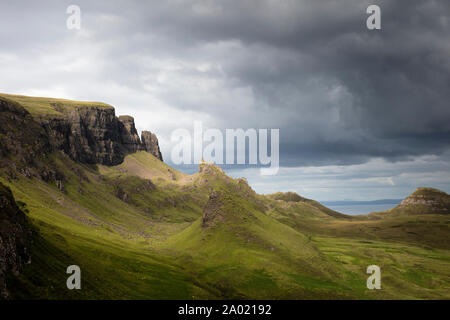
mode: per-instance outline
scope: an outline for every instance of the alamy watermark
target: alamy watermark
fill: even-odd
[[[369,30],[381,30],[381,8],[377,5],[369,5],[365,13],[370,14],[366,21],[366,25]]]
[[[198,164],[203,160],[217,164],[223,164],[230,165],[237,164],[262,165],[267,167],[260,168],[261,175],[273,175],[277,174],[279,167],[279,129],[261,129],[257,130],[253,128],[245,130],[243,129],[225,129],[225,136],[220,129],[210,129],[203,130],[202,122],[195,120],[194,125],[193,136],[188,129],[177,129],[172,132],[171,139],[176,144],[171,151],[171,159],[173,163],[177,165],[184,164]],[[270,134],[270,144],[269,141],[269,132]],[[246,156],[248,153],[248,160]]]
[[[69,16],[66,21],[67,29],[72,30],[81,30],[81,10],[79,6],[74,4],[67,6],[66,12]],[[369,30],[381,30],[381,8],[377,5],[369,5],[366,10],[366,14],[370,14],[366,21],[366,25]]]
[[[371,265],[367,267],[367,274],[372,274],[368,277],[366,285],[368,289],[372,290],[377,289],[381,289],[381,270],[379,266],[375,265]]]
[[[69,290],[71,290],[75,289],[80,290],[81,288],[81,270],[79,266],[75,265],[69,265],[66,271],[67,274],[71,274],[68,278],[66,282],[66,285]]]
[[[69,15],[66,21],[66,23],[67,29],[72,30],[80,30],[81,28],[81,10],[79,6],[75,5],[71,5],[67,7],[66,12]]]

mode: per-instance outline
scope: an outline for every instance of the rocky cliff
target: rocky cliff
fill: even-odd
[[[135,127],[134,119],[129,116],[116,117],[113,107],[98,103],[87,103],[52,99],[5,95],[0,94],[0,176],[11,182],[20,176],[39,178],[47,182],[55,183],[60,190],[64,190],[64,174],[60,172],[49,155],[56,151],[62,151],[74,160],[83,163],[113,165],[121,163],[126,154],[143,150],[149,152],[162,161],[157,136],[145,130],[141,140]],[[24,213],[17,205],[9,188],[0,183],[0,300],[9,298],[7,280],[10,275],[16,275],[20,273],[23,265],[30,261],[30,245],[32,234],[30,226]]]
[[[142,150],[142,145],[141,140],[135,127],[134,118],[130,116],[119,116],[118,121],[120,140],[121,143],[126,152],[133,153]]]
[[[141,138],[139,136],[136,129],[133,117],[129,116],[119,116],[119,131],[121,139],[122,144],[128,153],[133,153],[139,151],[146,151],[150,153],[160,160],[163,161],[162,155],[160,151],[158,140],[155,134],[154,134],[149,131],[142,131]]]
[[[121,136],[119,132],[119,121],[115,116],[114,109],[107,109],[93,106],[91,107],[77,107],[62,113],[64,115],[36,117],[37,122],[41,124],[48,136],[53,149],[62,150],[73,159],[80,162],[93,164],[97,163],[109,165],[115,165],[121,163],[126,149],[121,143]]]
[[[153,139],[144,143],[141,140],[135,127],[134,119],[130,116],[124,116],[116,117],[113,108],[99,108],[94,106],[92,107],[78,107],[65,113],[63,117],[53,117],[37,118],[38,122],[44,127],[50,138],[50,141],[54,148],[62,150],[73,159],[80,162],[93,164],[98,163],[108,165],[116,165],[122,162],[126,154],[136,152],[142,150],[148,151],[162,161],[157,138],[153,134]]]
[[[18,207],[9,188],[0,183],[0,300],[9,298],[9,294],[7,284],[7,279],[9,275],[17,275],[21,272],[23,265],[31,262],[30,249],[32,234],[30,226],[24,213]]]
[[[41,178],[46,181],[55,180],[58,178],[58,173],[53,169],[46,156],[52,149],[48,136],[44,128],[38,123],[33,118],[21,105],[12,101],[0,97],[0,174],[9,178],[14,178],[19,174],[28,177],[36,176]]]
[[[143,150],[144,150],[150,153],[160,160],[163,161],[162,155],[160,151],[158,140],[155,134],[154,134],[149,131],[142,131],[141,137],[143,146]]]
[[[122,162],[126,154],[142,150],[149,152],[162,161],[162,157],[160,151],[157,136],[144,130],[142,141],[138,134],[132,117],[128,116],[116,117],[114,108],[106,104],[80,102],[65,100],[6,95],[0,95],[0,102],[5,106],[14,106],[15,119],[18,126],[24,118],[30,119],[30,115],[44,130],[38,134],[44,135],[52,150],[62,150],[73,159],[82,163],[116,165]]]

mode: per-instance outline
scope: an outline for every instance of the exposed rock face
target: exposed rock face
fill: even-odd
[[[239,229],[242,224],[255,222],[257,219],[255,215],[256,212],[264,213],[264,210],[256,198],[248,198],[240,192],[240,187],[232,184],[232,188],[226,191],[222,190],[211,190],[209,198],[203,210],[202,221],[202,228],[205,229],[213,228],[219,225],[235,232]]]
[[[225,175],[224,171],[218,166],[213,163],[207,162],[203,160],[199,163],[199,168],[198,172],[204,175],[218,175],[222,176]]]
[[[144,150],[154,155],[162,161],[162,157],[159,148],[158,141],[155,135],[144,131],[142,143],[136,129],[133,117],[129,116],[121,116],[117,118],[113,108],[109,108],[91,106],[87,107],[78,107],[71,111],[66,113],[65,117],[58,117],[50,119],[46,118],[42,118],[38,119],[49,135],[52,146],[56,149],[62,150],[73,159],[80,162],[95,164],[116,165],[122,163],[126,154]]]
[[[118,116],[119,124],[119,132],[122,145],[128,153],[133,153],[142,150],[144,150],[143,145],[136,129],[133,117],[129,116]]]
[[[206,205],[203,212],[202,221],[202,228],[209,228],[214,226],[218,223],[224,220],[225,213],[222,198],[222,194],[219,192],[212,192]]]
[[[18,103],[13,101],[8,98],[0,97],[0,142],[2,147],[0,155],[12,154],[20,156],[20,163],[32,163],[38,154],[47,153],[57,150],[61,150],[77,162],[94,164],[116,165],[122,163],[126,154],[141,151],[147,151],[162,161],[157,136],[147,131],[143,132],[142,142],[135,127],[134,120],[131,116],[124,116],[116,117],[113,107],[95,103],[66,106],[60,103],[49,103],[50,112],[41,114],[37,113],[32,115]],[[25,143],[18,146],[16,140],[20,140]]]
[[[125,202],[128,202],[129,200],[129,195],[122,189],[123,188],[119,186],[116,191],[115,196],[121,200]]]
[[[25,215],[18,207],[9,188],[0,183],[0,300],[9,298],[9,294],[6,281],[7,274],[17,275],[21,272],[23,265],[31,262],[31,257],[29,252],[32,236],[32,232]]]
[[[139,151],[145,151],[153,155],[160,160],[163,161],[162,155],[160,151],[158,140],[155,134],[154,134],[149,131],[142,131],[141,139],[136,129],[133,117],[129,116],[119,116],[119,130],[121,142],[127,153],[133,153]]]
[[[121,145],[121,137],[119,131],[119,122],[115,115],[113,108],[106,108],[91,106],[87,107],[78,107],[66,112],[63,117],[58,116],[52,117],[47,116],[36,119],[45,129],[50,140],[52,147],[58,150],[62,150],[73,159],[80,162],[93,164],[97,163],[109,165],[115,165],[123,162],[125,148]]]
[[[150,153],[160,160],[163,161],[162,155],[160,151],[158,140],[155,134],[154,134],[149,131],[142,131],[142,133],[141,137],[144,150]]]
[[[46,154],[50,152],[52,148],[45,130],[32,117],[21,105],[10,100],[0,97],[0,173],[9,178],[15,178],[17,174],[21,174],[27,177],[40,177],[46,181],[53,181],[59,177],[59,174],[52,169],[48,159],[42,161]]]
[[[21,161],[28,164],[33,162],[33,161],[39,154],[51,150],[50,145],[43,128],[38,125],[24,108],[18,104],[12,101],[0,97],[0,155],[2,158],[10,154],[19,157]]]
[[[415,213],[431,213],[446,214],[450,214],[450,195],[440,190],[431,188],[418,188],[417,190],[402,201],[394,210]]]

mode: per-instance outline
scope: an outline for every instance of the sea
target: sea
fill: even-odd
[[[394,203],[372,204],[341,204],[343,205],[335,204],[328,204],[328,205],[324,203],[327,207],[338,212],[351,215],[367,214],[372,212],[385,211],[393,208],[398,205],[399,201],[398,203]]]

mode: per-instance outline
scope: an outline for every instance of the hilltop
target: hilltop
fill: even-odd
[[[144,299],[342,299],[441,299],[450,297],[450,250],[449,215],[419,210],[404,214],[375,214],[359,217],[350,217],[334,211],[315,201],[294,193],[257,194],[244,178],[232,179],[220,167],[202,162],[197,173],[188,175],[168,166],[156,151],[156,137],[150,136],[152,148],[146,148],[147,138],[137,136],[131,116],[116,117],[114,108],[93,103],[63,102],[63,109],[53,109],[57,99],[19,97],[14,99],[3,94],[0,98],[0,182],[8,203],[19,219],[14,221],[25,229],[29,223],[33,242],[26,247],[32,262],[28,264],[27,256],[20,260],[17,268],[2,268],[9,298],[22,299]],[[366,267],[372,264],[379,264],[383,271],[383,290],[370,291],[366,287]],[[81,266],[83,289],[70,291],[66,287],[66,267],[73,264]],[[425,203],[407,200],[407,208]],[[440,193],[432,192],[436,202]]]
[[[78,101],[63,99],[40,97],[35,97],[0,93],[0,97],[9,100],[14,101],[22,106],[22,107],[36,118],[41,117],[49,117],[47,118],[62,117],[72,111],[82,108],[95,108],[109,110],[115,109],[110,105],[105,103],[97,102]]]
[[[415,213],[422,214],[450,214],[450,195],[438,189],[421,187],[416,189],[413,193],[403,200],[397,207],[392,210],[392,212],[399,212],[411,214]]]

